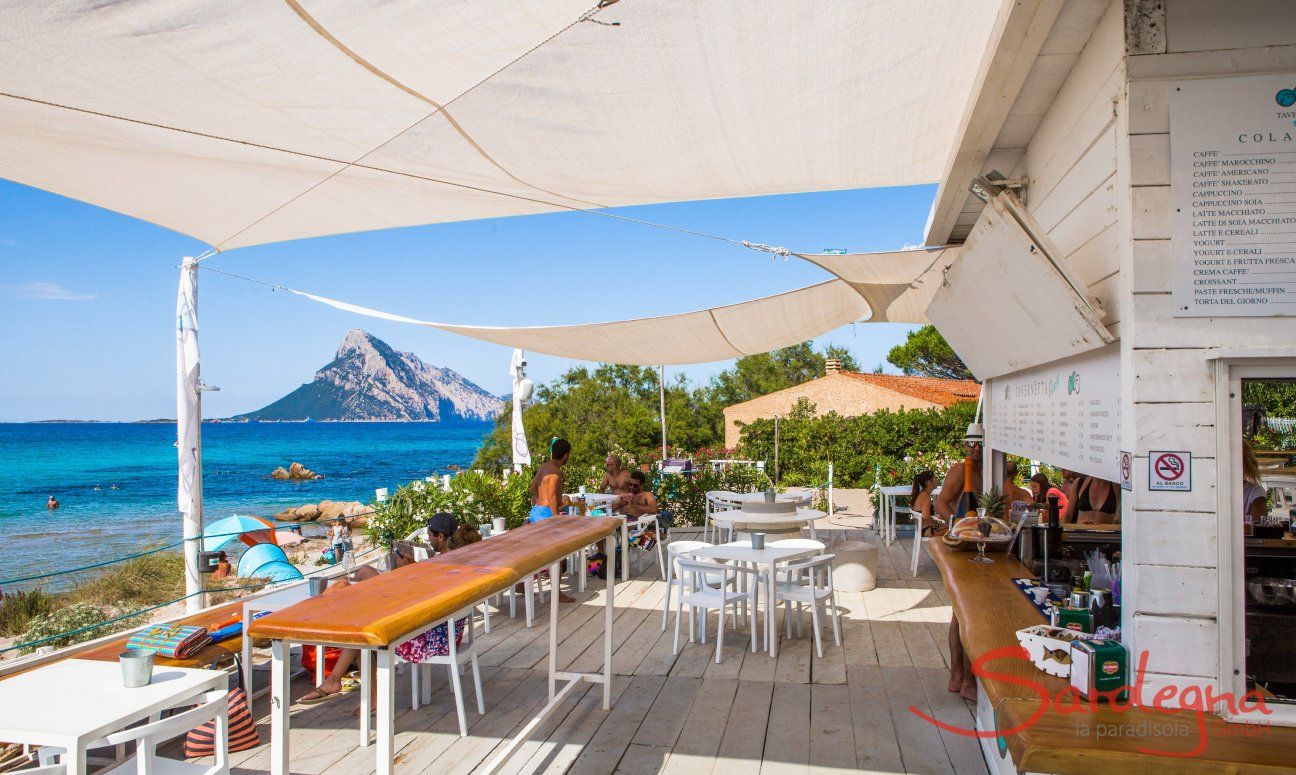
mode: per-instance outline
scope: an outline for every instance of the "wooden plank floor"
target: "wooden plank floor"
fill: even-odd
[[[985,773],[976,741],[938,730],[914,714],[911,707],[950,723],[972,726],[972,707],[946,690],[950,609],[932,562],[926,558],[917,579],[909,571],[911,545],[907,538],[888,548],[879,546],[878,589],[865,593],[839,593],[844,644],[834,646],[830,626],[824,629],[824,657],[815,655],[807,613],[802,637],[783,641],[778,659],[750,651],[746,629],[728,631],[720,664],[714,662],[715,617],[712,613],[708,644],[688,643],[686,626],[680,655],[672,654],[673,628],[662,630],[663,585],[654,564],[618,587],[612,710],[601,710],[601,687],[581,685],[528,739],[502,771],[509,773],[818,773],[856,771],[890,773]],[[538,607],[534,628],[507,616],[507,609],[492,616],[492,632],[478,641],[487,714],[475,714],[467,681],[469,736],[461,739],[444,670],[433,667],[433,702],[417,711],[409,710],[409,677],[398,675],[396,751],[398,772],[471,772],[483,766],[546,702],[548,609]],[[317,706],[293,708],[292,772],[367,775],[375,770],[375,747],[359,747],[356,694]],[[594,579],[575,604],[562,607],[559,669],[598,671],[602,661],[602,583]],[[268,772],[269,745],[231,755],[234,773]],[[266,697],[254,702],[263,741],[269,742]],[[303,677],[293,683],[294,697],[305,693],[311,686]],[[878,544],[871,531],[851,534]]]

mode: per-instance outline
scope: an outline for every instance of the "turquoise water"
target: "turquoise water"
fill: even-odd
[[[87,564],[139,550],[150,543],[179,540],[182,526],[176,504],[175,427],[167,424],[0,424],[0,581]],[[446,472],[449,465],[468,466],[492,425],[481,422],[448,423],[264,423],[208,424],[203,426],[205,518],[209,521],[236,513],[269,517],[281,509],[327,499],[371,501],[376,487],[393,487],[417,478]],[[287,482],[270,479],[270,471],[295,461],[327,476],[321,481]],[[51,494],[62,504],[60,510],[48,512],[44,505]],[[52,590],[64,586],[71,577],[63,577],[48,584]]]

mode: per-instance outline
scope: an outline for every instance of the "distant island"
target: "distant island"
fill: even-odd
[[[347,333],[333,360],[316,372],[313,380],[260,410],[228,418],[222,422],[366,422],[432,422],[456,420],[493,421],[505,407],[504,401],[452,370],[427,364],[412,353],[402,353],[365,331],[354,329]]]

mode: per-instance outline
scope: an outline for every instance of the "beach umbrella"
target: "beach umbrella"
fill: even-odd
[[[217,551],[237,539],[251,547],[261,543],[275,543],[272,521],[253,516],[233,515],[233,516],[214,521],[203,529],[203,546],[205,551]],[[250,534],[261,532],[267,540],[257,540]]]
[[[299,533],[292,530],[284,529],[271,530],[267,529],[245,533],[239,537],[243,542],[252,545],[269,543],[279,546],[288,546],[303,542],[305,538]]]

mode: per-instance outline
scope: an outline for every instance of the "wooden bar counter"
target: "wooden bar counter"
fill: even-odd
[[[1142,692],[1146,707],[1100,704],[1096,709],[1074,696],[1059,697],[1069,682],[1038,671],[1022,651],[1019,658],[998,659],[985,663],[979,682],[978,718],[991,718],[996,731],[1014,732],[980,741],[992,771],[1010,772],[1013,763],[1020,772],[1089,775],[1108,772],[1137,772],[1141,775],[1177,775],[1181,773],[1296,773],[1296,728],[1227,724],[1216,715],[1151,708],[1155,687]],[[995,563],[986,565],[969,562],[972,553],[953,550],[937,539],[926,543],[941,573],[957,619],[964,647],[971,661],[995,649],[1018,646],[1016,630],[1043,623],[1043,618],[1011,580],[1033,575],[1012,556],[992,552]],[[1129,682],[1135,684],[1138,658],[1131,654]]]

